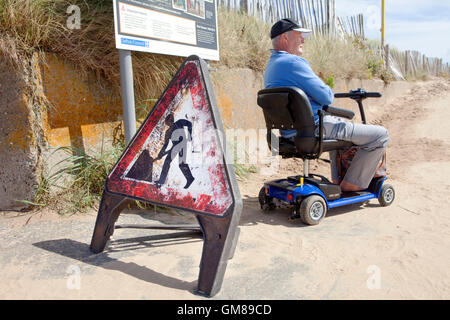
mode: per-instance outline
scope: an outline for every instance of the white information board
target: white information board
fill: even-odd
[[[148,52],[188,57],[186,56],[195,55],[208,60],[219,60],[219,52],[217,22],[217,9],[216,0],[113,0],[114,6],[115,39],[117,49]]]

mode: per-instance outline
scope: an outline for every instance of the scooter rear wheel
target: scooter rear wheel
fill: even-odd
[[[258,197],[259,202],[262,210],[266,212],[269,211],[274,210],[276,207],[274,203],[272,198],[266,195],[265,187],[262,187],[260,190]]]
[[[303,199],[300,205],[300,217],[303,223],[310,225],[315,225],[319,224],[321,220],[325,217],[327,211],[327,207],[325,202],[323,198],[317,195],[313,195]]]

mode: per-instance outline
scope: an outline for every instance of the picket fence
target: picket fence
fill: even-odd
[[[336,11],[335,0],[218,0],[219,5],[225,9],[246,12],[249,16],[253,16],[267,23],[272,23],[280,19],[289,17],[298,21],[303,27],[311,29],[316,33],[323,35],[348,34],[353,35],[364,36],[363,19],[362,14],[354,17],[340,18],[336,17]]]

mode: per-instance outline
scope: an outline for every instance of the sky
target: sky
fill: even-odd
[[[442,58],[445,63],[450,63],[450,0],[385,0],[385,43],[400,50],[416,50],[429,57],[435,57]],[[365,24],[365,37],[373,39],[381,39],[381,8],[382,0],[335,0],[337,16],[349,16],[363,13]]]

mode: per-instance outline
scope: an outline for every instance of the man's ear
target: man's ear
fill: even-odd
[[[288,40],[288,32],[286,32],[282,34],[281,33],[280,40],[283,44],[284,47],[287,44]]]
[[[286,32],[280,35],[280,41],[278,42],[279,44],[280,50],[286,50],[287,43],[288,43],[287,39]]]

